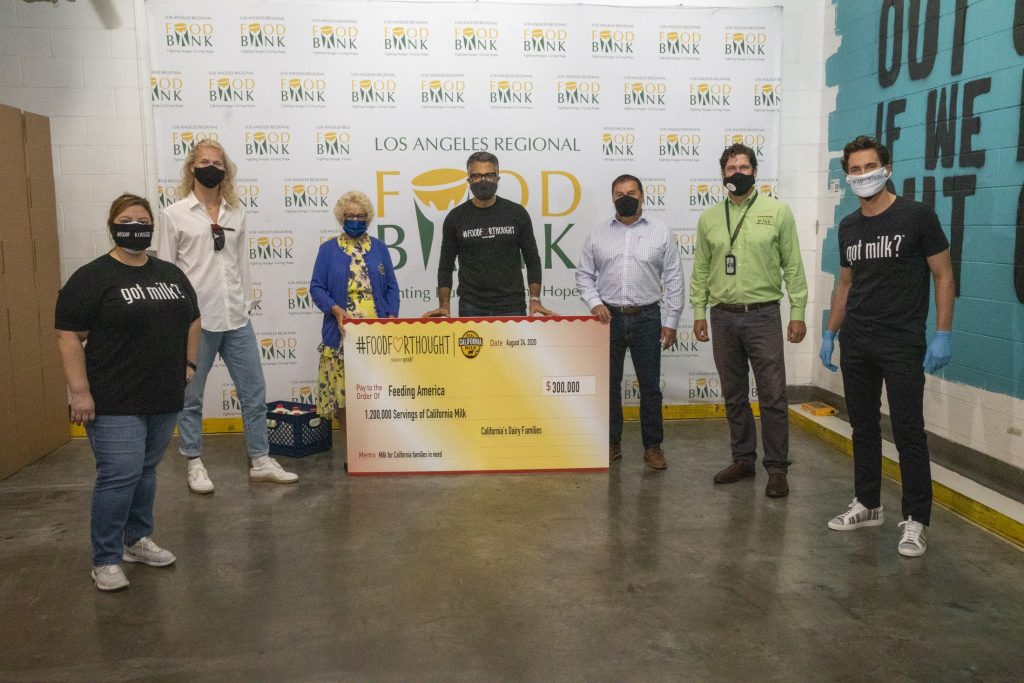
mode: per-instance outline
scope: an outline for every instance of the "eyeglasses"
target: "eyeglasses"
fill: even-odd
[[[368,220],[368,214],[364,213],[358,214],[351,214],[347,213],[343,215],[344,220],[355,220],[364,221]]]
[[[474,174],[469,174],[468,178],[471,183],[475,183],[484,180],[491,182],[496,181],[499,177],[497,173],[487,173],[483,174],[473,173]]]

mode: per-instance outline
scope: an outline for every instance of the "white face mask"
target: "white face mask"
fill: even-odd
[[[859,197],[864,198],[868,198],[872,197],[882,190],[888,180],[890,175],[886,168],[883,167],[862,175],[847,175],[846,179],[853,192]]]

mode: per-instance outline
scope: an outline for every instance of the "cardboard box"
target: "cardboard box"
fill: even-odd
[[[48,117],[30,113],[24,113],[24,124],[25,167],[29,181],[29,207],[52,209],[55,217],[56,198],[55,193],[55,182],[53,170],[50,126]]]
[[[42,408],[40,412],[41,426],[41,446],[43,454],[49,453],[70,441],[69,407],[66,381],[62,366],[58,357],[55,362],[45,363],[42,368],[43,376],[43,397]]]
[[[26,177],[18,176],[6,180],[0,178],[4,192],[0,192],[0,239],[14,239],[22,241],[30,241],[32,237],[28,199],[28,182]]]
[[[0,479],[5,478],[20,469],[20,457],[16,451],[21,447],[16,438],[17,430],[17,425],[13,410],[1,410],[0,415],[0,436],[3,440],[4,445],[0,450]],[[10,372],[10,365],[4,365],[0,359],[0,400],[4,401],[3,405],[11,406],[15,400],[13,378]],[[4,336],[7,330],[3,330]]]
[[[4,105],[0,105],[0,162],[0,179],[3,183],[2,187],[6,189],[8,180],[16,177],[21,178],[27,178],[27,167],[26,162],[24,120],[21,110]]]
[[[12,373],[16,394],[12,404],[15,423],[15,427],[13,435],[14,449],[4,466],[13,466],[17,471],[46,454],[44,439],[44,428],[41,408],[44,404],[44,398],[42,368],[38,366],[25,370],[17,370]],[[9,451],[5,448],[5,454]]]
[[[0,195],[0,368],[0,400],[7,409],[0,412],[0,480],[67,442],[69,435],[67,391],[53,327],[54,308],[60,281],[60,268],[55,196],[49,121],[43,117],[0,105],[0,183],[4,190]]]

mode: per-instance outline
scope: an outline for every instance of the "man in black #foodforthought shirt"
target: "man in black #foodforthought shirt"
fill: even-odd
[[[903,485],[901,535],[897,552],[913,558],[926,552],[924,529],[929,524],[932,499],[932,483],[923,414],[924,371],[934,372],[945,366],[951,358],[951,328],[955,290],[948,242],[932,207],[896,196],[886,188],[892,169],[888,148],[868,136],[860,136],[844,146],[842,164],[852,191],[859,197],[860,208],[843,219],[839,224],[840,278],[835,290],[819,356],[825,367],[834,372],[838,368],[830,362],[836,333],[842,329],[840,363],[853,437],[855,473],[855,497],[848,510],[829,521],[829,528],[842,531],[883,524],[884,518],[880,502],[881,472],[880,394],[885,381]],[[936,333],[926,348],[925,326],[929,308],[929,272],[935,283]]]
[[[448,212],[443,225],[443,235],[438,270],[438,308],[425,313],[424,317],[450,316],[450,302],[456,258],[459,266],[459,316],[464,317],[489,316],[522,316],[527,314],[520,259],[525,262],[529,287],[529,314],[554,315],[542,305],[540,300],[542,268],[530,216],[522,206],[496,195],[500,175],[497,156],[487,152],[474,152],[467,161],[468,183],[473,198]]]

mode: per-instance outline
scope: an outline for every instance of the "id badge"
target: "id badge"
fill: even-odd
[[[736,257],[732,254],[727,254],[725,257],[725,275],[736,275]]]

